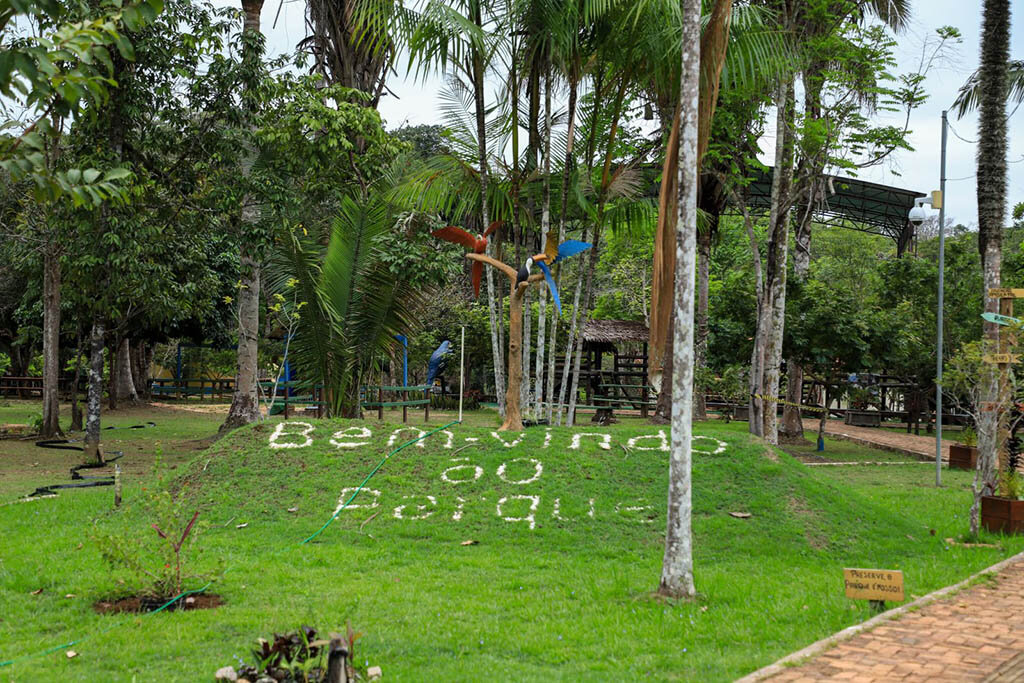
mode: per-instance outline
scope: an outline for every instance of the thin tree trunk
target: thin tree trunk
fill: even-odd
[[[509,336],[509,370],[505,417],[499,431],[523,431],[523,426],[518,399],[522,378],[521,349],[519,348],[522,337],[523,293],[527,286],[517,287],[513,281],[510,299]]]
[[[1007,140],[1006,108],[1010,28],[1010,4],[1008,0],[983,0],[981,63],[979,71],[979,140],[977,158],[977,195],[980,251],[984,280],[983,298],[986,312],[1000,313],[999,299],[988,297],[988,289],[1000,287],[1003,223],[1005,216],[1007,167],[1006,162]],[[999,402],[1001,411],[980,412],[978,416],[978,436],[979,458],[973,486],[974,502],[970,511],[971,533],[977,534],[981,496],[992,495],[996,490],[1000,466],[1001,434],[1005,428],[1008,405],[1005,373],[990,372],[982,379],[981,401]],[[987,322],[984,326],[984,342],[989,352],[1003,351],[999,346],[1000,330],[998,325]]]
[[[260,283],[261,266],[251,245],[247,243],[260,219],[260,208],[255,205],[253,196],[243,196],[241,200],[241,224],[244,232],[240,252],[240,263],[241,275],[238,296],[238,336],[235,386],[228,414],[219,431],[223,432],[260,420],[258,393],[258,350]],[[260,32],[260,14],[264,0],[241,0],[244,15],[243,32]],[[242,175],[249,179],[255,160],[255,151],[251,149],[242,164]]]
[[[123,337],[117,351],[118,357],[116,379],[111,382],[116,381],[118,395],[121,400],[126,402],[130,405],[134,405],[138,403],[138,398],[134,382],[132,368],[133,364],[131,354],[131,344],[128,338]]]
[[[570,339],[575,335],[575,349],[566,425],[572,427],[574,423],[579,381],[579,377],[583,346],[582,324],[579,329],[575,324]],[[589,318],[592,304],[593,280],[599,248],[600,232],[600,224],[594,227],[593,245],[589,251],[584,281],[584,300],[581,319],[584,325]],[[574,313],[574,324],[577,318]]]
[[[83,418],[81,409],[78,398],[78,390],[80,374],[82,365],[83,353],[81,326],[79,325],[77,329],[76,338],[76,357],[74,370],[72,379],[71,396],[71,420],[70,431],[81,431],[83,426]]]
[[[680,598],[690,598],[696,594],[693,575],[691,477],[692,443],[692,405],[694,381],[694,283],[696,260],[698,156],[698,121],[700,66],[700,0],[683,0],[682,74],[680,90],[681,131],[679,147],[679,174],[677,203],[674,314],[673,386],[671,444],[665,549],[659,589],[660,594]]]
[[[100,432],[104,358],[103,354],[104,344],[104,323],[97,317],[93,322],[90,338],[89,380],[87,404],[86,429],[84,448],[85,463],[103,463],[103,457],[100,441]]]
[[[769,227],[770,236],[767,251],[764,291],[758,306],[757,327],[751,365],[750,384],[751,389],[749,430],[753,434],[764,437],[771,443],[777,443],[777,399],[781,358],[782,329],[784,322],[786,264],[793,164],[793,79],[788,79],[779,86],[776,98],[777,105],[776,148]]]
[[[133,350],[132,355],[133,359],[132,372],[137,395],[140,400],[149,400],[149,350],[150,346],[144,341],[140,340]]]
[[[239,317],[237,359],[235,386],[229,413],[220,431],[225,431],[258,421],[260,417],[258,395],[258,344],[260,265],[250,254],[248,250],[243,247],[241,259],[242,272],[240,289],[238,293],[238,313]]]
[[[710,219],[713,225],[709,225],[706,231],[697,235],[697,249],[698,277],[696,315],[697,335],[695,343],[696,367],[698,371],[702,370],[706,367],[707,359],[707,349],[709,329],[708,313],[709,307],[709,288],[711,245],[714,233],[717,229],[718,215],[712,215]],[[699,385],[694,400],[694,420],[707,420],[706,397],[704,387]]]
[[[61,270],[58,255],[54,247],[47,247],[44,252],[43,315],[43,420],[39,436],[46,438],[53,438],[62,434],[59,419],[60,333]]]
[[[522,363],[522,368],[525,373],[525,381],[521,381],[520,398],[521,410],[530,418],[533,394],[529,373],[531,354],[532,318],[529,287],[523,294],[523,313],[521,359]]]
[[[107,379],[108,407],[111,410],[116,410],[118,406],[118,395],[117,370],[119,358],[118,353],[120,345],[120,337],[113,334],[113,343],[109,345],[109,349],[107,363],[107,369],[108,375]]]
[[[780,434],[791,440],[804,439],[804,433],[800,407],[796,407],[802,403],[804,370],[797,357],[790,357],[787,362],[787,376],[786,402],[783,412],[783,418],[779,430]],[[820,178],[811,178],[807,180],[811,184],[808,203],[801,209],[794,242],[793,274],[797,282],[803,283],[808,277],[810,262],[811,228],[814,209],[818,195],[816,190],[820,183]]]

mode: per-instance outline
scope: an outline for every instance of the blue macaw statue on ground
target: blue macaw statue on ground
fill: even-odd
[[[432,386],[436,378],[443,373],[447,366],[448,361],[452,353],[451,348],[451,342],[445,339],[441,344],[432,354],[429,360],[428,365],[427,385]]]

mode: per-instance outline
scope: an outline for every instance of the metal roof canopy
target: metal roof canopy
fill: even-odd
[[[925,196],[925,193],[868,182],[859,179],[836,176],[826,176],[828,183],[826,190],[824,205],[815,211],[815,220],[822,224],[886,236],[896,241],[898,255],[902,255],[912,244],[915,235],[914,226],[908,221],[908,213],[913,206],[915,198]],[[746,189],[747,206],[753,210],[769,210],[771,202],[772,168],[768,167],[767,171],[757,169],[755,179]],[[735,207],[727,206],[726,213],[735,215],[738,211]]]

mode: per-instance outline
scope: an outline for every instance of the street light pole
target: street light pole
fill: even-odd
[[[942,444],[942,388],[943,356],[943,335],[944,279],[944,235],[947,129],[947,113],[944,109],[942,113],[941,140],[940,184],[941,201],[939,211],[939,243],[938,268],[937,337],[936,382],[936,486],[941,486]]]

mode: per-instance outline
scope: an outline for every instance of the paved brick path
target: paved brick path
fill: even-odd
[[[935,435],[927,436],[895,432],[887,429],[850,426],[838,420],[828,420],[826,424],[826,434],[869,446],[900,453],[913,457],[934,462],[935,452]],[[944,431],[943,438],[943,461],[948,463],[949,453],[948,446],[951,441]]]
[[[773,683],[785,681],[800,683],[823,680],[844,680],[860,682],[903,680],[924,681],[1024,681],[1024,558],[1003,567],[996,575],[995,584],[986,582],[902,616],[842,642],[803,665],[789,669],[769,679]]]

